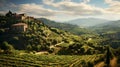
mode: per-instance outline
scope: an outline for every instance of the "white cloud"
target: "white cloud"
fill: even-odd
[[[106,3],[109,4],[110,7],[109,7],[104,10],[108,11],[108,13],[116,14],[120,14],[120,7],[119,9],[120,5],[120,0],[105,0]]]
[[[62,20],[63,18],[61,19],[59,18],[64,16],[65,19],[68,19],[72,17],[85,16],[100,16],[100,14],[103,18],[105,16],[107,18],[111,16],[117,16],[117,18],[120,13],[120,1],[118,0],[105,0],[106,3],[110,5],[108,6],[110,7],[104,8],[97,7],[89,4],[87,3],[91,1],[89,0],[83,0],[83,2],[78,3],[74,2],[71,0],[62,0],[59,2],[55,2],[55,0],[43,0],[43,4],[39,5],[40,4],[23,4],[17,5],[19,9],[18,12],[28,13],[26,14],[31,15],[37,17],[41,17],[39,16],[46,17],[52,19]],[[43,6],[47,6],[46,5],[50,7],[52,7],[56,9],[56,10],[50,8],[46,8]],[[15,6],[14,4],[13,6]]]
[[[30,14],[34,15],[45,16],[53,16],[58,12],[50,9],[43,8],[43,6],[42,5],[38,5],[33,3],[31,4],[22,4],[18,5],[19,9],[18,11],[19,13],[23,12],[21,13],[26,13],[32,15]]]
[[[43,3],[47,5],[51,6],[59,10],[64,11],[71,12],[71,14],[78,15],[86,15],[97,14],[101,14],[105,12],[104,9],[93,6],[87,4],[85,4],[91,0],[84,0],[83,2],[79,3],[77,3],[69,1],[63,1],[55,3],[56,2],[47,0],[47,2],[46,2],[43,0]]]
[[[6,12],[7,11],[0,11],[0,14],[4,15]]]
[[[86,3],[90,2],[90,0],[83,0],[84,3]]]
[[[38,17],[44,17],[56,20],[64,20],[73,18],[78,17],[85,16],[83,17],[93,16],[95,17],[96,16],[107,17],[109,19],[108,17],[113,16],[118,17],[120,13],[120,0],[105,0],[105,4],[106,3],[110,6],[106,8],[97,7],[89,4],[87,3],[91,1],[89,0],[82,0],[82,2],[74,2],[74,0],[61,0],[58,2],[55,1],[57,0],[43,0],[43,3],[41,4],[30,3],[22,4],[17,5],[12,3],[7,4],[3,4],[7,2],[0,3],[0,13],[4,13],[6,11],[11,10],[18,13],[25,13],[31,16]],[[46,8],[46,6],[48,6],[51,8]]]
[[[118,4],[120,4],[120,2],[117,0],[105,0],[105,2],[109,4],[111,6]]]
[[[112,3],[112,0],[105,0],[106,3]]]
[[[61,0],[64,1],[69,2],[73,0]]]
[[[120,0],[114,0],[116,1],[120,1]]]
[[[31,4],[22,4],[18,5],[18,9],[19,8],[16,12],[19,13],[26,13],[27,15],[39,18],[42,17],[47,18],[53,20],[61,21],[64,20],[69,19],[70,16],[69,15],[66,19],[66,16],[67,15],[72,14],[72,12],[64,11],[60,11],[49,9],[43,8],[43,6],[42,5],[38,5],[33,3]],[[59,16],[61,15],[65,17],[64,18],[60,18]],[[66,15],[62,15],[62,14],[66,14]]]

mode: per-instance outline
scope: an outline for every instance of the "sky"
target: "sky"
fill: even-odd
[[[20,13],[24,13],[28,15],[28,16],[32,16],[36,18],[46,18],[57,21],[61,21],[62,22],[71,20],[81,18],[100,18],[110,20],[120,20],[120,0],[0,0],[0,13],[3,14],[4,14],[10,10],[13,12]]]

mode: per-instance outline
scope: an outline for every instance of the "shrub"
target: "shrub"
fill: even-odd
[[[4,53],[9,54],[13,52],[14,48],[11,44],[8,44],[8,42],[4,41],[2,45],[0,46],[2,50],[3,48],[4,52]]]

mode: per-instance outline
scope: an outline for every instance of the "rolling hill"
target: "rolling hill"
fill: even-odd
[[[88,54],[89,50],[91,55],[95,50],[99,52],[96,53],[104,53],[98,49],[96,49],[96,47],[99,48],[99,43],[100,41],[95,39],[98,39],[98,37],[97,35],[91,36],[90,34],[90,37],[85,35],[86,36],[79,36],[75,35],[63,30],[60,30],[61,28],[66,30],[71,31],[75,29],[76,30],[75,28],[77,28],[77,31],[81,30],[78,26],[74,25],[67,24],[63,24],[54,22],[44,19],[43,18],[38,20],[39,19],[32,18],[34,17],[30,18],[30,17],[23,20],[17,19],[12,16],[10,16],[11,14],[8,16],[1,16],[0,21],[0,38],[0,48],[3,49],[5,49],[1,47],[8,45],[6,46],[8,46],[12,45],[15,49],[20,50],[26,50],[30,52],[31,51],[36,51],[38,52],[43,51],[47,51],[51,53],[54,52],[56,54],[63,54],[65,48],[66,52],[67,50],[69,50],[72,52],[68,53],[65,54],[80,54],[82,53],[78,53],[82,51],[83,52],[82,54]],[[26,31],[18,32],[21,31],[21,25],[18,25],[21,24],[19,23],[27,25],[27,27]],[[72,51],[71,50],[71,48],[72,46],[72,48],[76,49]],[[12,26],[17,25],[15,28]],[[86,29],[83,29],[83,31],[86,31]],[[51,25],[49,24],[54,25],[53,26],[48,26]],[[55,26],[57,26],[56,28],[52,27]],[[78,51],[77,53],[73,51]],[[89,30],[87,33],[89,34]],[[100,48],[102,47],[101,45]],[[80,48],[75,48],[78,47]],[[48,23],[49,21],[50,23]],[[79,34],[81,34],[80,32]],[[60,29],[57,29],[58,28]],[[93,37],[95,38],[92,38]]]
[[[108,20],[95,18],[79,18],[81,19],[77,19],[66,22],[67,23],[80,26],[81,27],[89,27],[93,26],[107,22],[108,22]]]
[[[113,21],[105,23],[100,24],[92,27],[89,29],[91,29],[98,33],[99,35],[100,33],[100,37],[105,38],[103,39],[107,39],[100,44],[104,45],[109,44],[110,45],[114,48],[118,48],[120,45],[119,46],[120,42],[120,20],[116,20],[118,21]]]
[[[85,28],[81,28],[77,25],[75,25],[67,23],[62,23],[54,21],[44,18],[36,18],[39,20],[43,21],[43,23],[50,27],[58,28],[59,29],[70,32],[70,33],[78,35],[87,34],[96,34],[93,32],[91,32],[93,31]]]
[[[101,33],[104,32],[105,33],[110,32],[114,32],[112,33],[117,32],[119,32],[120,30],[120,20],[116,20],[118,21],[112,21],[104,23],[102,23],[98,25],[91,27],[89,28],[95,30],[100,33],[101,31]]]
[[[20,20],[16,19],[11,16],[9,17],[5,16],[1,16],[0,21],[0,39],[1,37],[0,41],[0,45],[1,44],[5,43],[6,45],[6,41],[9,45],[10,44],[16,49],[21,49],[23,50],[28,49],[30,51],[34,51],[32,50],[38,51],[42,51],[51,49],[50,48],[50,46],[55,45],[62,42],[68,45],[69,47],[69,43],[74,43],[76,41],[80,41],[81,39],[81,37],[74,35],[68,32],[66,32],[62,30],[56,29],[58,28],[49,27],[46,25],[40,20],[34,19],[36,18],[29,19],[29,18],[24,20]],[[20,32],[18,31],[21,31],[22,28],[19,26],[20,27],[16,27],[20,24],[27,24],[27,28],[28,27],[26,31]],[[15,28],[11,26],[16,25],[14,32],[12,29]]]

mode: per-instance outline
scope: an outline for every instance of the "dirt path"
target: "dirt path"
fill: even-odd
[[[99,63],[94,66],[95,67],[104,67],[104,63],[105,64],[103,61]]]
[[[111,67],[118,67],[117,64],[117,58],[115,56],[111,61],[110,59],[110,63]]]
[[[117,58],[115,56],[114,58],[110,60],[110,67],[118,67],[117,64]],[[105,64],[103,60],[102,62],[99,63],[94,66],[95,67],[104,67]]]

